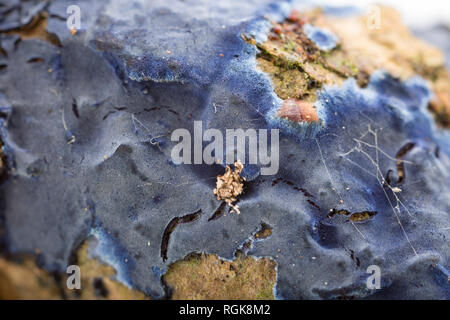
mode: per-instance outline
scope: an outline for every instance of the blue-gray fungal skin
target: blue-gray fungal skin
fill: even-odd
[[[145,1],[113,0],[107,1],[78,1],[82,14],[82,29],[72,36],[65,23],[65,9],[73,1],[56,1],[49,5],[48,31],[60,37],[61,47],[37,40],[22,41],[4,48],[8,56],[1,59],[7,66],[0,74],[0,101],[3,112],[1,135],[8,160],[9,178],[1,187],[1,223],[4,230],[3,245],[9,252],[32,252],[40,248],[42,265],[45,269],[64,271],[71,255],[88,236],[95,235],[101,244],[97,253],[116,268],[121,281],[156,298],[166,297],[160,278],[170,264],[195,251],[215,254],[232,260],[235,252],[263,222],[273,227],[271,237],[254,243],[248,254],[273,258],[277,263],[276,297],[285,299],[380,298],[450,298],[448,233],[450,224],[450,132],[437,129],[426,108],[432,93],[420,77],[401,82],[380,71],[373,74],[367,88],[359,88],[352,78],[339,87],[325,87],[320,91],[318,101],[324,126],[308,136],[279,122],[273,115],[282,102],[275,95],[269,78],[256,68],[256,49],[241,39],[242,32],[263,40],[270,26],[264,14],[281,21],[290,11],[293,3],[264,1]],[[276,176],[261,176],[254,167],[246,173],[251,177],[239,202],[241,214],[228,214],[213,220],[209,220],[220,204],[214,196],[215,176],[224,173],[220,165],[174,165],[171,159],[170,131],[183,127],[193,132],[193,120],[202,120],[204,128],[253,128],[257,129],[280,128],[280,170]],[[199,217],[192,222],[179,224],[172,233],[168,245],[166,262],[161,257],[161,243],[165,227],[174,218],[200,211]],[[331,209],[343,209],[353,212],[370,211],[378,213],[369,220],[352,223],[342,216],[328,217]],[[397,186],[396,153],[409,141],[415,145],[404,157],[405,181]],[[366,288],[367,268],[370,264],[381,267],[381,290],[370,290]],[[391,186],[403,190],[397,194],[381,183],[391,169]],[[31,57],[42,57],[42,62],[28,63]],[[75,137],[75,142],[67,144],[68,132]],[[159,137],[158,143],[150,143],[150,137]],[[278,178],[289,183],[274,183]]]
[[[338,42],[338,38],[333,34],[329,31],[314,26],[310,24],[305,24],[304,29],[306,34],[309,39],[315,43],[320,50],[327,51],[331,50],[335,48]]]
[[[28,24],[32,21],[33,17],[44,9],[48,5],[49,1],[47,0],[31,0],[27,1],[13,0],[9,0],[5,1],[2,1],[2,5],[0,8],[0,14],[1,20],[0,27],[0,31],[6,31],[18,28]]]

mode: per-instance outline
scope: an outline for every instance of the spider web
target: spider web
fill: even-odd
[[[418,252],[412,244],[400,218],[400,216],[403,211],[412,217],[412,215],[410,211],[398,194],[398,188],[390,186],[385,179],[380,167],[380,157],[383,156],[392,161],[413,164],[412,162],[395,158],[390,155],[381,148],[378,143],[378,137],[382,128],[374,129],[368,123],[368,129],[358,138],[351,138],[356,143],[349,151],[339,154],[339,156],[376,179],[384,195],[405,238],[412,250],[415,256],[418,256]],[[362,155],[368,159],[373,168],[373,172],[352,160],[348,157],[355,152]],[[316,142],[319,148],[319,152],[326,171],[330,179],[331,183],[339,198],[342,204],[342,198],[334,184],[333,180],[327,166],[318,141],[316,138]],[[352,221],[352,224],[355,228],[366,241],[367,239]],[[372,138],[373,142],[372,143],[362,140],[365,138]],[[376,151],[373,157],[367,150],[367,149]],[[392,194],[390,197],[388,193]]]

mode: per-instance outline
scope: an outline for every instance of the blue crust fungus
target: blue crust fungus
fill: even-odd
[[[273,291],[278,299],[393,298],[450,298],[448,233],[450,225],[450,132],[436,124],[429,107],[435,96],[433,76],[445,69],[442,57],[432,48],[415,40],[413,47],[425,58],[418,69],[414,55],[394,61],[392,53],[413,36],[397,38],[390,47],[383,46],[380,34],[359,35],[365,46],[371,42],[377,58],[357,46],[343,28],[363,22],[351,15],[333,15],[334,9],[308,11],[292,1],[155,1],[125,0],[77,1],[82,13],[81,28],[74,35],[66,26],[66,8],[73,2],[62,0],[31,8],[29,12],[47,15],[46,31],[59,39],[59,45],[39,39],[21,39],[12,33],[1,33],[0,81],[1,137],[9,176],[1,185],[0,237],[2,251],[11,254],[39,252],[39,266],[48,271],[64,272],[74,253],[87,238],[94,236],[98,242],[97,256],[115,268],[119,281],[154,298],[167,298],[161,279],[169,266],[194,252],[213,254],[227,260],[232,260],[245,243],[247,256],[270,259],[276,262],[277,280]],[[257,166],[250,168],[239,203],[240,214],[216,214],[222,205],[213,193],[217,176],[225,173],[223,164],[173,164],[171,132],[182,127],[193,133],[193,122],[201,120],[204,128],[280,129],[280,169],[275,176],[260,176]],[[367,268],[375,264],[382,270],[381,290],[366,288]],[[3,11],[0,31],[25,25],[31,18],[18,19]],[[303,29],[306,24],[332,33],[318,39]],[[255,231],[263,224],[271,227],[270,237],[253,240]],[[291,16],[296,7],[302,15]],[[440,93],[448,94],[445,83]]]
[[[320,50],[324,51],[328,51],[334,49],[336,46],[338,41],[337,37],[328,31],[315,27],[310,24],[306,24],[305,26],[305,30],[307,37],[315,43]]]

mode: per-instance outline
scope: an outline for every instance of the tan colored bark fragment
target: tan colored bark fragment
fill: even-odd
[[[317,90],[326,85],[340,85],[347,78],[354,77],[360,86],[366,86],[370,76],[375,70],[385,70],[393,76],[405,81],[415,75],[419,75],[428,80],[436,96],[429,106],[439,124],[445,126],[450,126],[450,76],[444,65],[444,56],[438,49],[413,36],[411,32],[403,25],[400,14],[393,9],[380,6],[381,12],[380,29],[368,28],[366,15],[341,17],[324,14],[320,9],[301,12],[295,11],[284,21],[280,23],[273,22],[273,27],[265,43],[257,43],[252,39],[245,39],[250,43],[255,44],[260,51],[257,61],[260,68],[271,77],[276,94],[283,100],[295,99],[311,103],[316,102]],[[306,37],[303,28],[306,23],[331,31],[339,38],[339,46],[328,52],[322,51]],[[288,119],[292,121],[306,121],[301,117],[289,115]],[[280,110],[279,115],[286,114],[285,110]]]
[[[204,299],[211,300],[227,299],[232,300],[261,300],[274,299],[273,290],[276,280],[276,263],[268,258],[256,259],[252,257],[241,255],[231,262],[222,260],[215,255],[207,254],[189,256],[184,260],[176,262],[170,266],[163,280],[172,290],[172,299],[176,300],[185,299],[192,300],[190,299],[200,300]]]
[[[106,265],[95,259],[89,257],[88,252],[88,240],[80,248],[77,253],[77,260],[76,265],[80,266],[81,276],[81,289],[77,290],[69,290],[66,285],[66,273],[60,274],[60,279],[55,278],[54,275],[40,268],[36,265],[34,257],[31,256],[15,257],[15,261],[0,257],[0,300],[7,299],[23,300],[34,299],[52,300],[65,299],[74,299],[89,300],[93,299],[122,300],[126,300],[149,299],[146,295],[139,291],[130,289],[114,279],[116,272],[111,266]],[[101,291],[98,287],[98,283],[101,283]]]

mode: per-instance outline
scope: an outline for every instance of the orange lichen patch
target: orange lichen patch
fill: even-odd
[[[163,277],[163,281],[171,290],[171,299],[177,300],[181,299],[196,300],[217,300],[221,299],[234,300],[263,300],[274,299],[273,290],[276,280],[276,263],[268,258],[258,259],[246,256],[241,254],[232,262],[222,260],[215,255],[209,254],[195,254],[187,257],[184,260],[176,262],[170,266],[167,272]]]
[[[319,120],[316,109],[312,103],[305,101],[294,99],[288,99],[283,102],[281,107],[278,111],[278,116],[285,119],[296,122],[318,122]]]
[[[15,34],[19,35],[21,40],[24,40],[36,38],[46,41],[52,44],[58,46],[62,46],[57,36],[51,33],[46,30],[47,24],[47,14],[44,12],[34,17],[28,25],[15,29],[4,32],[6,34]]]
[[[217,194],[217,200],[224,200],[231,208],[231,212],[235,211],[239,214],[240,212],[239,207],[233,204],[237,201],[237,197],[243,192],[243,183],[244,179],[240,175],[243,169],[243,164],[239,159],[234,165],[234,170],[232,171],[230,167],[226,166],[224,175],[218,175],[216,183],[216,187],[213,191],[216,196]]]
[[[319,9],[302,12],[294,10],[287,19],[279,23],[274,22],[266,42],[258,43],[253,39],[243,37],[247,42],[255,45],[260,51],[257,57],[258,65],[262,71],[270,75],[277,95],[283,100],[296,99],[312,103],[316,101],[317,96],[316,92],[324,85],[339,85],[349,77],[355,78],[360,86],[366,86],[371,74],[377,70],[383,70],[404,81],[415,75],[419,75],[430,81],[435,98],[430,105],[430,110],[434,113],[439,124],[446,126],[450,126],[450,76],[444,65],[444,56],[439,50],[417,38],[402,24],[400,14],[391,8],[379,6],[381,13],[379,28],[368,26],[367,16],[361,15],[342,17],[325,14]],[[320,50],[305,34],[304,27],[306,23],[329,31],[339,38],[339,45],[327,52]],[[299,117],[289,113],[288,119],[294,121]],[[282,115],[285,110],[279,110]]]
[[[305,23],[304,16],[301,12],[295,9],[294,10],[293,9],[287,19],[288,21],[299,24],[299,25],[303,25]]]

